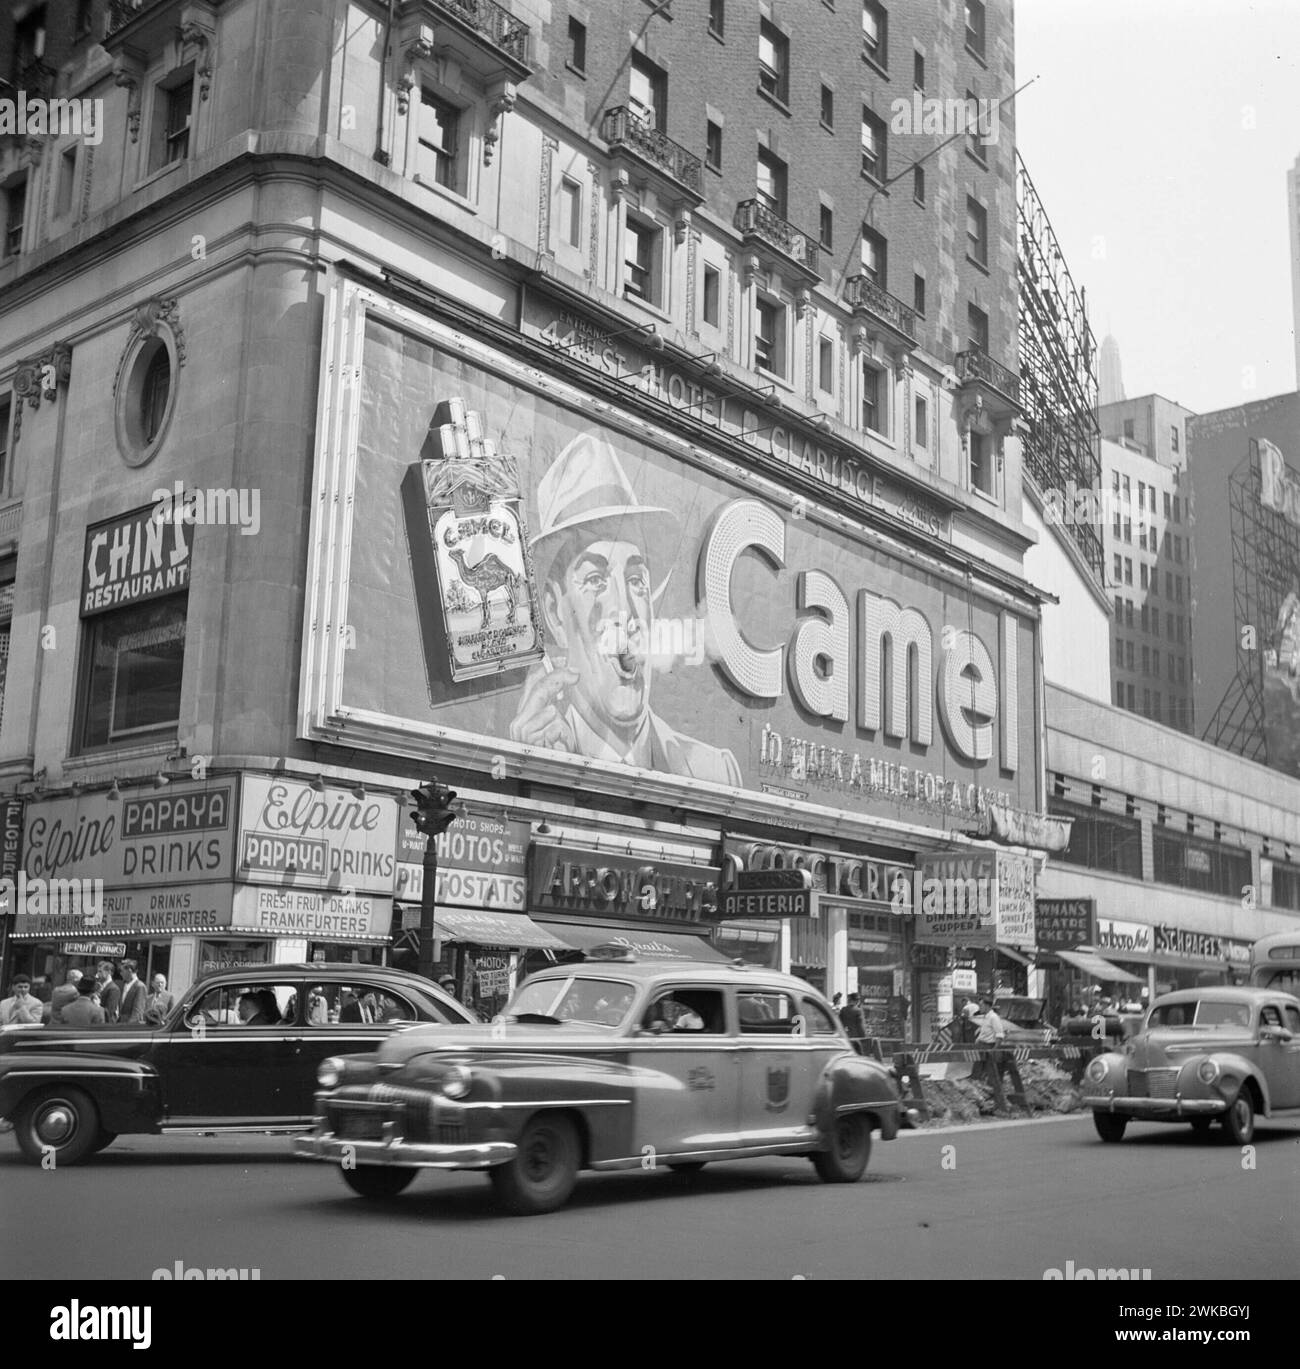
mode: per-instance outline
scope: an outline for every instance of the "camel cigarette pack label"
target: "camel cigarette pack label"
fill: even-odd
[[[516,462],[483,437],[478,414],[467,411],[460,399],[440,403],[430,426],[430,446],[437,455],[422,463],[426,508],[452,679],[458,682],[539,662],[544,655],[537,589]]]

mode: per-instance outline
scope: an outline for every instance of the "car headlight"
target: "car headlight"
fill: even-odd
[[[469,1094],[473,1077],[472,1072],[463,1065],[452,1065],[443,1076],[439,1085],[441,1092],[447,1097],[453,1099],[461,1099]]]
[[[1205,1058],[1199,1062],[1196,1068],[1196,1077],[1203,1084],[1210,1085],[1218,1078],[1220,1071],[1218,1063],[1212,1058]]]
[[[1086,1070],[1086,1078],[1093,1083],[1102,1083],[1108,1075],[1108,1066],[1104,1057],[1098,1056],[1089,1063]]]
[[[321,1062],[317,1070],[317,1081],[324,1088],[331,1089],[337,1086],[345,1068],[344,1061],[336,1057],[330,1057]]]

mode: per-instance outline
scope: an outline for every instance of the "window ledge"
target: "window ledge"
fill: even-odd
[[[565,69],[572,73],[584,81],[588,78],[585,69],[578,67],[570,61],[565,61]]]
[[[988,492],[973,484],[969,486],[969,492],[983,501],[991,505],[995,508],[1001,510],[1001,504],[996,494]]]
[[[972,265],[984,275],[989,277],[990,271],[988,265],[972,255],[968,252],[966,255],[967,262]]]
[[[884,181],[878,178],[865,170],[860,171],[861,178],[869,184],[875,187],[879,192],[888,196],[890,193]]]
[[[925,208],[927,207],[927,201],[914,195],[913,197],[914,203],[920,207]]]
[[[974,59],[983,69],[988,70],[988,65],[987,60],[984,54],[972,46],[967,41],[964,45],[966,53]]]
[[[766,101],[779,110],[788,117],[792,116],[792,112],[788,104],[779,97],[768,93],[761,85],[757,87],[757,93]]]
[[[874,70],[888,81],[891,78],[888,69],[864,51],[862,55],[863,62]]]
[[[142,190],[178,170],[186,164],[189,158],[180,158],[143,177],[132,186],[132,193]]]
[[[411,183],[419,187],[455,204],[470,213],[477,215],[477,208],[472,202],[458,192],[449,189],[436,182],[430,182],[423,179],[418,173],[410,177]]]
[[[755,365],[754,372],[788,392],[793,396],[796,392],[794,382],[779,373],[771,371],[764,367]]]
[[[725,45],[725,36],[714,29],[711,26],[707,31],[710,37],[719,43]]]
[[[966,155],[982,169],[986,171],[989,169],[989,163],[987,157],[977,153],[967,144],[965,150]]]
[[[706,170],[720,177],[724,174],[721,165],[716,166],[706,162],[704,164]]]
[[[658,305],[649,302],[638,296],[620,292],[619,298],[625,303],[633,306],[660,321],[672,324],[674,321],[671,315]]]
[[[824,130],[833,135],[835,131],[833,125],[829,124],[823,119],[819,119],[820,127]]]

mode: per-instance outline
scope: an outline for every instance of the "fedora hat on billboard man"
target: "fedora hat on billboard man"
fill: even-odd
[[[538,530],[530,543],[542,583],[542,615],[551,646],[546,660],[529,674],[509,733],[514,741],[741,787],[740,769],[732,753],[676,732],[650,710],[654,608],[668,581],[683,521],[668,509],[640,503],[610,443],[589,432],[568,442],[542,477],[537,488]]]

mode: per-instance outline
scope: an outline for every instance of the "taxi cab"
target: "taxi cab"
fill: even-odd
[[[824,1182],[854,1183],[868,1167],[873,1130],[889,1141],[900,1127],[900,1094],[886,1067],[854,1053],[829,1003],[804,980],[749,965],[644,963],[623,948],[599,947],[584,962],[543,970],[520,985],[502,1016],[486,1027],[415,1027],[371,1053],[322,1062],[315,1131],[293,1142],[298,1156],[335,1163],[348,1187],[365,1198],[392,1197],[406,1188],[421,1168],[486,1170],[504,1207],[524,1215],[552,1211],[567,1202],[580,1171],[642,1168],[694,1173],[710,1162],[773,1155],[807,1155]]]

